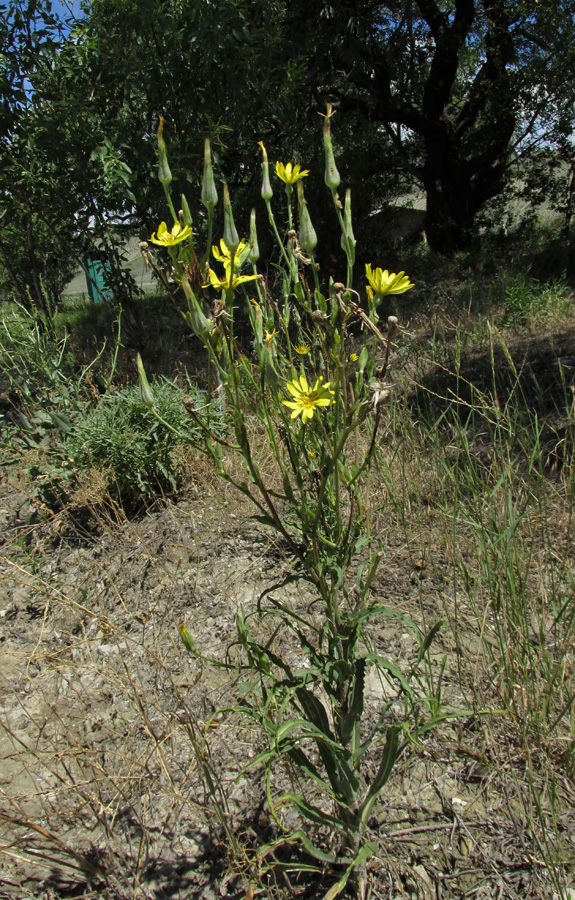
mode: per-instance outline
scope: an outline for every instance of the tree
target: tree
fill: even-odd
[[[343,0],[334,5],[324,0],[291,1],[284,25],[285,35],[298,35],[285,52],[307,56],[311,63],[305,78],[315,84],[318,95],[339,103],[341,113],[353,112],[378,125],[381,141],[391,140],[406,172],[424,189],[427,200],[425,227],[430,248],[446,254],[469,246],[477,212],[502,190],[514,155],[525,151],[526,138],[535,135],[538,144],[549,138],[549,123],[556,121],[556,110],[564,110],[563,123],[573,132],[575,6],[571,0],[409,0],[381,3],[370,0]],[[312,32],[304,26],[313,18],[321,24]],[[304,45],[298,38],[308,36]]]
[[[4,52],[0,69],[2,77],[0,191],[0,215],[4,223],[0,233],[0,288],[11,291],[26,308],[35,310],[46,329],[53,330],[52,318],[63,289],[74,271],[88,256],[106,259],[108,278],[117,301],[130,306],[138,288],[122,266],[123,225],[132,224],[135,195],[131,192],[132,174],[125,160],[125,147],[109,138],[109,123],[91,109],[87,67],[81,65],[83,49],[78,21],[62,22],[51,13],[49,0],[20,0],[0,17],[0,38]]]

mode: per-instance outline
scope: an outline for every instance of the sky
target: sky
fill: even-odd
[[[65,19],[71,16],[77,18],[82,16],[81,4],[80,0],[52,0],[52,12],[60,18]]]
[[[59,15],[63,15],[72,14],[78,17],[81,13],[81,4],[80,0],[52,0],[52,6],[53,12]]]

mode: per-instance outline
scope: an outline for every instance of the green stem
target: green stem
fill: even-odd
[[[213,208],[209,206],[208,211],[208,228],[206,242],[206,250],[202,259],[202,279],[204,276],[204,269],[208,260],[210,255],[212,242],[213,224]]]
[[[291,271],[291,263],[279,234],[271,207],[270,201],[266,201],[266,206],[267,208],[269,221],[281,251],[284,261],[287,266],[289,271]]]
[[[170,193],[169,186],[165,183],[163,183],[163,186],[166,197],[167,202],[175,224],[179,223],[179,219],[174,208]]]

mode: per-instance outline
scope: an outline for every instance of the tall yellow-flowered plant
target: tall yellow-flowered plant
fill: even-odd
[[[224,185],[224,235],[212,246],[213,213],[217,200],[209,142],[205,142],[202,199],[208,215],[208,242],[199,260],[187,202],[182,198],[182,213],[176,213],[171,199],[169,170],[164,134],[159,132],[160,175],[174,220],[171,229],[162,221],[150,240],[169,256],[170,269],[185,298],[184,318],[206,348],[218,397],[229,413],[230,433],[224,439],[210,430],[210,409],[196,409],[190,400],[185,407],[203,428],[206,440],[203,450],[212,460],[219,475],[252,500],[258,522],[280,535],[295,574],[305,587],[295,608],[285,602],[280,588],[268,590],[255,609],[241,610],[237,620],[239,642],[259,686],[237,707],[261,724],[269,746],[252,764],[265,766],[270,812],[283,833],[290,829],[282,811],[290,804],[306,824],[288,838],[317,858],[319,872],[330,855],[314,843],[313,829],[322,826],[334,831],[333,863],[345,863],[340,890],[351,876],[361,890],[366,860],[373,851],[367,823],[404,746],[418,739],[430,725],[421,712],[414,682],[417,665],[407,675],[368,646],[364,632],[369,623],[394,612],[370,594],[382,553],[371,526],[366,481],[377,448],[390,360],[400,330],[395,316],[382,326],[377,309],[384,296],[399,297],[414,287],[404,272],[395,273],[367,263],[365,293],[354,279],[355,247],[350,191],[341,204],[338,192],[340,184],[331,132],[333,112],[329,106],[324,121],[325,180],[342,232],[341,280],[328,279],[315,258],[318,240],[304,196],[304,180],[313,174],[299,164],[277,162],[276,177],[285,185],[283,217],[276,219],[267,152],[262,142],[262,198],[279,253],[270,263],[283,274],[267,284],[260,263],[255,209],[241,239],[236,228],[228,188]],[[255,637],[254,619],[276,620],[274,627],[300,644],[300,661],[285,660],[277,649]],[[299,768],[314,790],[273,790],[273,762],[284,756]],[[367,720],[364,715],[364,685],[368,668],[380,669],[389,687],[379,710]],[[278,470],[273,477],[259,463],[254,443],[263,436]],[[192,632],[181,624],[183,645],[193,656],[208,659],[195,645]],[[239,308],[252,331],[238,341],[234,328]],[[424,658],[435,629],[426,637],[413,627],[421,643],[420,661]],[[141,361],[142,396],[153,403]],[[239,477],[232,456],[240,455],[248,477]],[[294,183],[297,187],[297,222],[291,202]],[[274,844],[263,849],[267,862],[274,859]],[[160,275],[161,260],[152,261]]]

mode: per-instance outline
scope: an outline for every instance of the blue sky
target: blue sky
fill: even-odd
[[[82,15],[81,4],[80,0],[52,0],[52,10],[58,17],[65,18],[70,16],[79,17]]]

